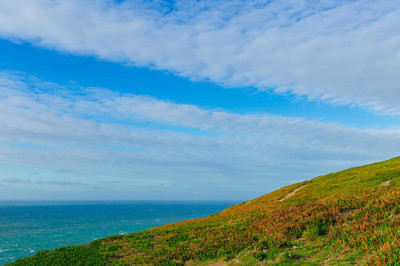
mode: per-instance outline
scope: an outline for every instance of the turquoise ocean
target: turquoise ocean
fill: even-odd
[[[203,217],[219,212],[237,203],[232,201],[197,201],[159,202],[154,201],[120,202],[99,202],[0,202],[0,265],[14,261],[21,257],[31,256],[40,250],[49,250],[64,246],[88,243],[96,239],[111,235],[132,233],[173,222]]]

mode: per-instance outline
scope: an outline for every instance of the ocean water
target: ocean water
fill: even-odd
[[[21,257],[31,256],[40,250],[49,250],[68,245],[74,245],[88,243],[96,239],[105,237],[110,235],[131,233],[141,231],[153,227],[179,221],[207,216],[216,213],[239,202],[213,202],[209,201],[199,202],[153,202],[36,202],[32,203],[24,202],[0,202],[0,265],[14,261]]]

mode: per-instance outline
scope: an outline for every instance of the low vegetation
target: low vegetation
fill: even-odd
[[[254,200],[238,204],[219,213],[208,217],[171,224],[124,236],[111,236],[86,245],[65,247],[51,251],[41,251],[34,256],[16,261],[14,265],[83,265],[146,264],[163,265],[208,264],[216,261],[220,264],[240,264],[244,265],[263,264],[343,264],[350,263],[382,265],[400,263],[400,157],[387,161],[350,169],[316,178],[312,180],[288,186]],[[295,190],[289,197],[284,197]]]

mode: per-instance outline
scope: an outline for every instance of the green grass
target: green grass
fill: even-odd
[[[113,236],[84,245],[61,248],[53,251],[41,252],[32,257],[17,260],[14,265],[118,265],[141,264],[168,265],[201,264],[223,260],[231,264],[251,265],[255,264],[304,265],[329,264],[333,265],[360,264],[399,264],[400,260],[400,157],[387,161],[350,169],[316,178],[312,180],[288,186],[251,201],[245,202],[208,217],[171,224],[124,236]],[[279,201],[283,196],[305,184],[294,196],[283,201]],[[382,188],[381,183],[390,180],[390,186]]]

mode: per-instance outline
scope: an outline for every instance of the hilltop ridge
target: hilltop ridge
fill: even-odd
[[[60,248],[53,251],[41,251],[34,256],[16,261],[14,265],[57,265],[158,264],[178,265],[209,264],[240,264],[247,265],[260,264],[336,264],[340,263],[377,264],[394,264],[400,262],[400,156],[386,161],[349,169],[315,178],[311,180],[287,186],[253,200],[238,204],[216,214],[207,217],[170,224],[127,235],[112,236],[84,245]]]

